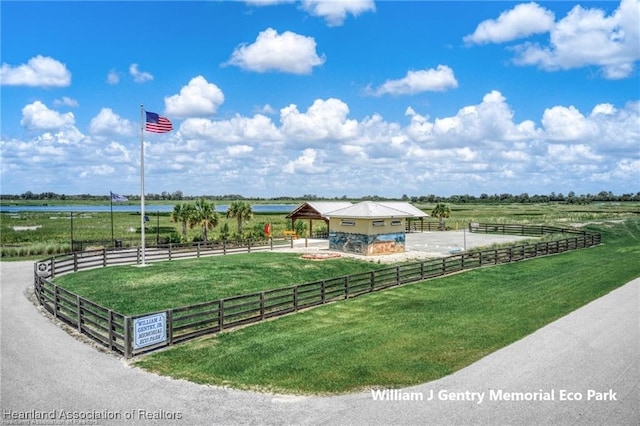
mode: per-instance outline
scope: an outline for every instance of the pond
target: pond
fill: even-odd
[[[81,205],[77,204],[73,205],[51,205],[44,204],[40,205],[0,205],[0,213],[39,212],[111,212],[111,204],[97,205]],[[290,213],[298,206],[294,204],[252,204],[252,211],[255,213]],[[173,211],[174,204],[152,204],[145,206],[145,213],[151,214],[158,212],[165,213]],[[140,204],[131,204],[113,203],[113,212],[140,212]],[[217,213],[225,213],[228,209],[229,205],[225,204],[215,205]]]

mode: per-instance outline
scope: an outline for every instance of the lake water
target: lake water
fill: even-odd
[[[8,205],[0,205],[0,213],[37,212],[111,212],[110,204],[100,205],[44,205],[27,205],[14,206]],[[299,205],[291,204],[253,204],[251,210],[255,213],[280,213],[287,214],[293,211]],[[165,213],[173,211],[174,204],[153,204],[145,206],[145,214],[152,214],[158,212]],[[134,205],[117,203],[113,203],[113,212],[129,212],[133,213],[140,212],[140,205]],[[216,211],[220,213],[225,213],[228,209],[229,205],[226,204],[216,205]]]

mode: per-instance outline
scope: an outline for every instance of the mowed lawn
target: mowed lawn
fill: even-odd
[[[340,258],[317,261],[301,259],[300,254],[269,252],[254,253],[178,260],[153,263],[144,268],[128,265],[94,269],[56,277],[55,283],[98,304],[125,315],[141,314],[244,294],[363,272],[389,266],[345,258]]]
[[[191,341],[140,358],[135,364],[151,371],[204,384],[223,385],[239,388],[300,394],[328,394],[349,392],[372,387],[402,387],[431,381],[452,373],[521,338],[639,276],[640,272],[640,220],[634,219],[623,223],[607,224],[594,228],[603,233],[603,244],[597,247],[506,265],[490,267],[374,293],[350,300],[327,305],[259,324]]]

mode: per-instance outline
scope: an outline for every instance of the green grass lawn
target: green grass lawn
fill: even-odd
[[[603,233],[603,244],[593,248],[517,263],[486,268],[414,284],[316,308],[270,321],[177,345],[141,358],[134,364],[151,371],[200,383],[300,394],[341,393],[372,387],[402,387],[434,380],[457,371],[496,350],[516,341],[640,275],[640,220],[634,219],[621,223],[601,225],[596,229]]]
[[[145,268],[127,265],[87,270],[54,278],[55,283],[96,303],[125,315],[141,314],[244,294],[363,272],[387,266],[346,258],[332,259],[320,262],[301,259],[299,254],[289,253],[261,252],[255,253],[156,262]]]

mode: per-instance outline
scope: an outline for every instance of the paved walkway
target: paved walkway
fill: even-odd
[[[375,401],[370,392],[331,397],[300,397],[260,394],[200,385],[158,376],[130,367],[113,355],[101,352],[66,333],[38,311],[24,294],[32,282],[33,266],[31,262],[0,263],[0,358],[1,362],[0,409],[3,424],[28,424],[21,419],[53,418],[50,424],[141,425],[164,424],[197,425],[273,424],[372,425],[467,425],[631,425],[640,423],[639,324],[639,278],[515,343],[456,373],[439,380],[404,390],[401,395],[425,398],[412,401]],[[508,398],[553,399],[545,401],[509,401]],[[63,416],[81,418],[76,423],[64,421]],[[39,420],[29,424],[46,424]]]

